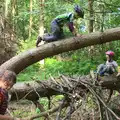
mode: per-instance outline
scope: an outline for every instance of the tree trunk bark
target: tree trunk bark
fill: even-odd
[[[89,19],[88,29],[89,33],[92,33],[93,31],[94,17],[93,4],[94,1],[92,0],[88,0],[89,16],[90,20]],[[91,60],[93,60],[93,58],[95,50],[94,46],[90,46],[89,51],[88,50],[89,54],[90,58],[91,56]]]
[[[3,1],[0,1],[0,65],[11,58],[12,57],[16,54],[16,49],[17,45],[15,41],[14,32],[12,29],[10,24],[9,22],[8,15],[9,17],[8,13],[9,14],[8,10],[9,12],[8,8],[10,7],[8,7],[10,3],[11,2],[7,0],[5,1],[1,0]]]
[[[33,1],[31,0],[30,1],[30,13],[29,26],[29,39],[30,39],[32,31],[32,5]]]
[[[98,44],[102,44],[108,42],[114,41],[116,40],[120,40],[120,27],[117,28],[109,29],[104,32],[99,32],[91,33],[86,35],[82,35],[82,37],[75,37],[59,41],[49,43],[39,46],[41,47],[31,49],[12,58],[0,66],[0,70],[7,69],[14,71],[17,74],[30,65],[43,59],[51,56],[56,55],[60,53],[67,52],[73,50],[75,50],[89,46]]]
[[[93,81],[91,77],[89,76],[84,76],[77,78],[72,78],[64,76],[63,76],[56,79],[53,78],[49,80],[45,81],[32,81],[27,83],[23,82],[20,82],[16,83],[10,91],[11,96],[11,100],[15,100],[26,99],[33,101],[37,101],[40,97],[49,97],[55,95],[72,95],[73,93],[73,97],[76,94],[81,96],[82,97],[88,92],[88,88],[83,85],[82,82],[87,85],[91,84],[91,85],[95,86],[91,81]],[[117,90],[119,90],[120,88],[120,77],[110,76],[106,76],[108,77],[102,77],[102,78],[99,85],[96,86],[100,86],[104,89]]]
[[[39,4],[40,2],[40,16],[39,29],[39,36],[43,36],[44,34],[44,0],[40,0]]]
[[[94,21],[94,17],[93,13],[94,15],[93,8],[93,2],[95,1],[91,0],[88,0],[89,6],[88,5],[89,9],[89,16],[90,18],[88,27],[89,33],[93,32],[93,26]]]
[[[8,15],[8,5],[9,1],[7,0],[5,2],[5,10],[4,15],[6,19]]]
[[[44,35],[44,9],[45,3],[44,5],[45,1],[46,0],[40,0],[39,4],[40,2],[40,15],[39,28],[39,36],[43,37]],[[40,64],[44,65],[44,61],[45,63],[44,59],[40,61]],[[45,43],[42,41],[39,43],[42,45]]]
[[[56,88],[49,82],[51,81],[46,81],[40,82],[40,84],[34,81],[35,82],[23,83],[25,82],[20,82],[16,83],[10,91],[11,96],[11,100],[15,100],[26,99],[33,101],[37,101],[40,97],[45,97],[55,95],[57,95],[61,93],[53,89],[48,87],[50,85],[54,87],[52,88]]]

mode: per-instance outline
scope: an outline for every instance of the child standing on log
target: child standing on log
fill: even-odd
[[[63,32],[63,28],[64,24],[67,24],[69,28],[69,29],[75,37],[76,35],[77,37],[77,33],[73,23],[74,19],[83,18],[84,16],[84,12],[82,8],[80,6],[76,5],[74,8],[74,12],[63,14],[56,17],[51,23],[51,30],[52,34],[45,35],[43,38],[39,36],[38,36],[36,44],[37,48],[38,46],[38,45],[42,40],[46,42],[58,41],[56,40],[61,39],[62,39],[64,35]]]
[[[117,72],[118,65],[116,61],[113,60],[113,58],[115,54],[113,51],[108,51],[105,53],[106,55],[107,60],[105,64],[100,64],[98,67],[97,73],[101,76],[108,75],[110,75],[116,72]]]
[[[1,71],[0,74],[0,120],[21,120],[18,118],[14,118],[10,116],[6,115],[5,115],[8,105],[8,92],[16,82],[16,74],[13,72],[9,70],[4,70],[6,71]]]

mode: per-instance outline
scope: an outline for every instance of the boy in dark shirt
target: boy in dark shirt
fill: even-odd
[[[16,83],[16,74],[13,72],[9,70],[4,70],[6,71],[1,71],[0,74],[0,120],[21,120],[18,118],[14,118],[10,116],[6,115],[5,115],[8,105],[8,92],[12,86]]]
[[[84,16],[84,12],[80,6],[76,5],[74,8],[74,12],[63,14],[56,17],[51,23],[51,30],[52,34],[46,35],[45,35],[42,39],[39,35],[37,39],[36,45],[38,48],[38,45],[42,40],[46,42],[58,41],[56,40],[63,38],[64,34],[63,36],[63,27],[66,23],[68,25],[69,29],[75,37],[76,35],[77,37],[77,33],[73,23],[74,19],[83,18]]]

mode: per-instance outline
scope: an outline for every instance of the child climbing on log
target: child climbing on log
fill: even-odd
[[[113,60],[113,58],[115,54],[113,51],[108,51],[105,53],[106,55],[107,60],[105,64],[100,64],[98,67],[97,71],[98,75],[102,76],[106,75],[110,75],[116,72],[117,74],[117,70],[118,66],[117,62]]]
[[[21,120],[23,119],[16,118],[6,115],[5,115],[8,105],[8,92],[12,86],[16,83],[16,74],[13,72],[9,70],[4,70],[6,71],[0,71],[0,120]]]
[[[37,48],[38,46],[38,45],[42,40],[46,42],[58,41],[56,40],[60,39],[64,38],[63,30],[63,26],[66,24],[68,25],[69,29],[72,33],[74,36],[78,36],[77,35],[76,29],[73,22],[75,19],[82,18],[84,17],[84,12],[82,8],[80,6],[76,5],[74,8],[74,12],[63,14],[56,17],[51,23],[51,32],[53,33],[49,34],[48,34],[44,36],[43,35],[43,39],[41,36],[38,36],[36,44]]]

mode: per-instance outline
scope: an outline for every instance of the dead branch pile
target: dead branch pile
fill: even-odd
[[[42,113],[31,116],[30,120],[44,116],[46,118],[50,120],[51,118],[50,116],[54,115],[54,119],[59,120],[71,120],[69,119],[78,120],[89,120],[87,119],[94,120],[118,120],[120,119],[119,115],[120,109],[116,107],[113,108],[113,104],[111,97],[112,94],[114,89],[118,90],[118,87],[114,87],[119,84],[119,79],[110,76],[110,78],[106,77],[104,81],[100,81],[100,82],[96,80],[96,77],[92,78],[90,76],[74,77],[70,77],[62,75],[60,77],[55,79],[51,75],[51,79],[48,81],[35,81],[31,83],[26,83],[19,85],[14,86],[14,89],[11,90],[11,96],[13,100],[17,98],[18,100],[24,98],[28,99],[34,102],[37,107],[42,111],[40,112]],[[53,95],[64,95],[63,99],[58,102],[57,107],[52,108],[53,106],[51,101],[53,101],[51,99]],[[48,104],[48,109],[46,112],[43,106],[37,101],[42,97],[47,97],[49,101]],[[114,98],[118,98],[115,95]],[[109,90],[105,89],[108,87]],[[112,87],[112,83],[113,85],[113,90]],[[22,89],[20,91],[19,87],[20,88]]]

